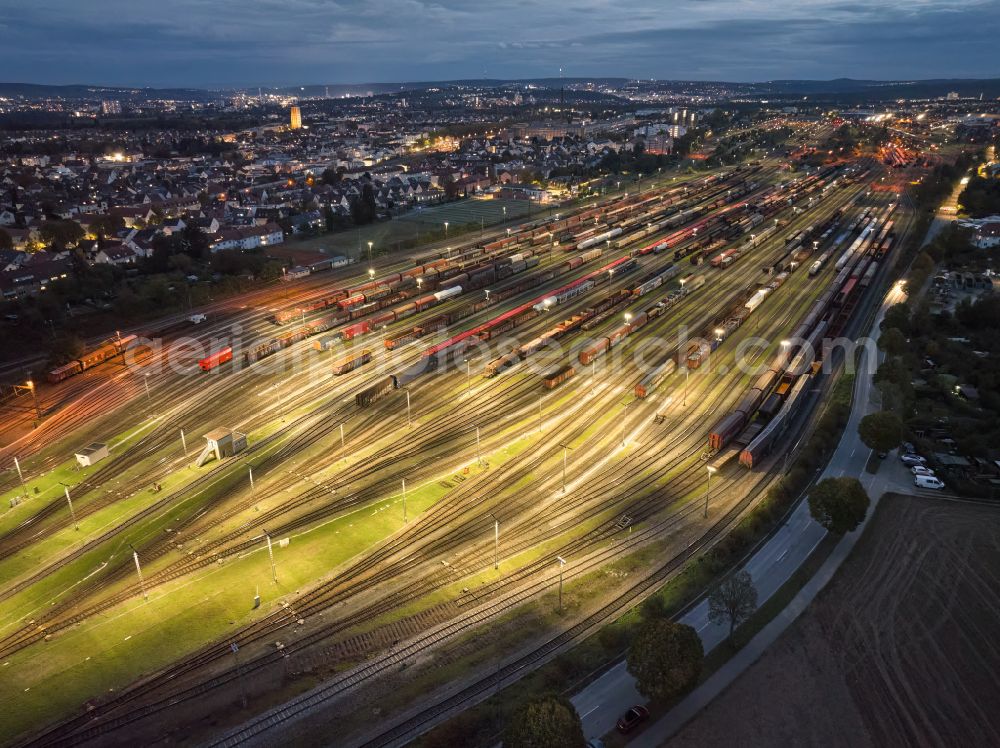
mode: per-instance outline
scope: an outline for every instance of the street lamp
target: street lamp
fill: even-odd
[[[703,515],[706,519],[708,516],[708,507],[710,488],[711,477],[717,470],[715,466],[707,465],[707,486],[705,496],[704,514]]]
[[[448,233],[449,222],[445,221],[444,223],[445,235],[447,239]]]
[[[624,318],[627,324],[630,322],[632,318],[632,314],[629,312],[625,312],[624,314]]]
[[[374,279],[375,273],[375,269],[370,267],[368,270],[368,274],[370,279]]]
[[[271,567],[273,583],[277,583],[276,570],[270,533],[266,529],[262,528],[266,542]]]
[[[368,249],[369,265],[373,264],[372,263],[372,253],[373,241],[367,241]]]
[[[488,514],[493,518],[494,522],[494,569],[498,571],[499,565],[498,555],[499,537],[499,522],[497,517],[491,512]]]
[[[561,615],[563,608],[562,602],[563,596],[563,568],[567,562],[560,556],[557,556],[557,560],[559,564],[559,599],[558,610]]]
[[[42,417],[35,385],[32,379],[28,379],[25,383],[24,387],[31,393],[33,405],[35,412],[37,421],[41,421]],[[14,390],[19,393],[20,387],[15,385]]]
[[[563,450],[563,460],[562,483],[562,492],[565,493],[567,489],[566,488],[567,464],[567,458],[568,450],[573,449],[565,444],[560,444]]]
[[[488,304],[489,301],[490,289],[485,289],[485,299]]]

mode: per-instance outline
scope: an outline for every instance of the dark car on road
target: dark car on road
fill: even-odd
[[[630,708],[617,722],[617,728],[621,733],[626,734],[630,732],[649,717],[649,711],[643,706],[637,705]]]

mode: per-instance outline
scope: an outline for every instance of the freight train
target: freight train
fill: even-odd
[[[131,349],[137,345],[138,339],[136,335],[127,335],[114,340],[86,353],[80,357],[49,371],[47,375],[47,381],[51,383],[57,383],[83,372]]]
[[[823,337],[832,326],[831,321],[841,315],[848,300],[865,277],[869,277],[866,269],[874,264],[871,259],[875,226],[884,224],[896,205],[890,205],[872,225],[873,211],[866,211],[852,223],[845,235],[838,238],[838,243],[846,239],[855,228],[862,227],[862,233],[846,253],[835,277],[824,292],[813,304],[790,338],[800,347],[793,358],[791,346],[782,346],[765,372],[761,374],[733,411],[722,418],[710,432],[709,447],[714,450],[722,449],[747,427],[760,409],[764,416],[776,413],[772,420],[781,419],[773,426],[766,426],[752,438],[740,454],[740,463],[752,468],[766,455],[785,428],[795,409],[803,400],[804,382],[808,380],[807,373],[815,362]],[[772,392],[779,396],[773,399]]]

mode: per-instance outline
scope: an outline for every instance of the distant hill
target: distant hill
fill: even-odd
[[[172,99],[188,101],[215,98],[215,94],[203,89],[191,88],[170,88],[164,89],[103,86],[83,84],[53,85],[9,82],[0,82],[0,96],[11,97],[43,98],[92,99],[97,97],[127,100]]]
[[[651,86],[689,90],[701,86],[727,86],[744,93],[782,98],[813,97],[823,99],[839,98],[889,100],[904,97],[920,98],[941,96],[953,90],[963,96],[983,96],[990,99],[1000,97],[1000,79],[939,79],[886,81],[841,78],[830,80],[779,80],[745,83],[719,81],[643,80],[639,85],[644,88]],[[376,95],[412,91],[423,91],[434,88],[532,86],[551,89],[589,84],[612,86],[625,86],[631,79],[616,77],[572,78],[547,78],[520,79],[460,79],[445,81],[415,81],[343,84],[313,84],[302,86],[262,87],[262,91],[303,97]],[[0,84],[0,96],[11,97],[84,99],[105,98],[138,101],[154,99],[172,99],[188,101],[202,101],[214,99],[237,90],[255,92],[255,87],[213,90],[193,88],[172,88],[124,87],[81,84],[51,85],[12,82]]]
[[[927,97],[940,96],[953,91],[963,96],[977,96],[981,93],[987,98],[994,98],[1000,95],[1000,79],[936,79],[901,81],[884,81],[841,78],[827,81],[807,80],[777,80],[751,84],[757,92],[791,95],[863,94],[871,98]]]

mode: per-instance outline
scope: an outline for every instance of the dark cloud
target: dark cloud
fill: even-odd
[[[85,82],[132,85],[182,85],[213,86],[496,77],[550,76],[562,69],[570,76],[612,75],[681,79],[764,80],[778,78],[913,78],[1000,75],[995,33],[1000,24],[1000,0],[897,0],[868,4],[843,0],[704,0],[666,3],[661,0],[633,0],[627,4],[601,0],[558,1],[500,0],[480,4],[466,0],[253,0],[32,0],[0,0],[0,77],[7,80],[60,83]]]

